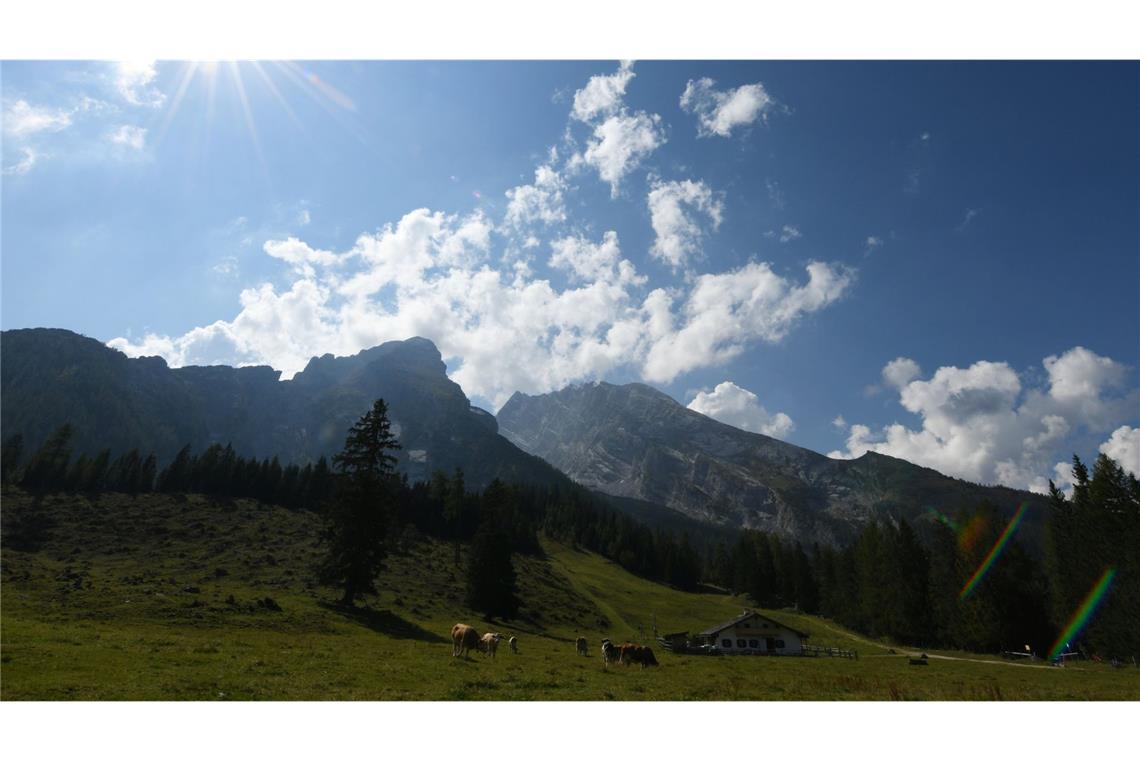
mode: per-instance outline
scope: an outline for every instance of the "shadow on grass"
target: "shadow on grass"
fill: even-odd
[[[413,639],[430,643],[448,643],[448,639],[404,619],[388,610],[378,610],[367,608],[351,608],[328,602],[318,602],[320,607],[364,626],[374,631],[394,638],[405,639]]]

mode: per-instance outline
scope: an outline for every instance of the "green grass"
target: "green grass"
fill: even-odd
[[[684,593],[635,577],[599,556],[547,542],[545,558],[517,558],[522,604],[519,620],[489,625],[462,605],[462,570],[454,566],[450,547],[429,540],[409,540],[389,559],[380,596],[350,615],[332,605],[336,592],[312,585],[312,567],[320,551],[315,516],[250,502],[188,497],[106,495],[94,501],[70,495],[49,495],[39,503],[20,491],[3,495],[2,604],[0,608],[0,696],[4,699],[194,700],[259,699],[733,700],[738,699],[1135,699],[1140,697],[1140,670],[1088,665],[1058,669],[1013,665],[983,655],[941,653],[972,660],[935,660],[925,667],[910,667],[905,654],[888,655],[888,642],[869,642],[830,622],[790,611],[771,611],[772,616],[811,634],[811,644],[859,649],[859,660],[816,658],[682,657],[657,650],[661,668],[602,668],[598,647],[601,638],[631,639],[650,634],[655,615],[660,631],[699,630],[738,614],[747,600],[725,595]],[[457,620],[519,636],[520,655],[501,649],[497,658],[452,659],[448,632]],[[573,638],[587,636],[591,656],[575,656]],[[28,528],[36,513],[46,521],[39,533]],[[269,596],[282,610],[263,606]]]

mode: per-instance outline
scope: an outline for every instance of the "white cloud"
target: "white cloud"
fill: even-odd
[[[159,107],[165,102],[165,96],[158,89],[152,86],[157,76],[155,61],[121,61],[116,64],[115,71],[115,85],[120,95],[131,105],[138,106]]]
[[[214,265],[211,269],[214,273],[226,278],[231,278],[236,277],[239,271],[239,264],[238,259],[234,256],[225,256]]]
[[[147,132],[148,129],[133,125],[122,125],[108,134],[107,139],[112,143],[136,150],[144,149]]]
[[[848,423],[842,415],[838,415],[833,419],[831,424],[835,427],[839,429],[846,429]]]
[[[21,150],[23,154],[23,158],[15,163],[3,168],[2,173],[5,176],[17,176],[26,174],[33,168],[40,156],[33,148],[23,147]]]
[[[641,164],[643,160],[666,141],[659,116],[639,111],[631,115],[624,111],[606,119],[596,126],[584,152],[574,156],[568,165],[571,169],[583,164],[593,167],[602,180],[610,184],[612,197],[617,197],[622,179]]]
[[[305,243],[291,236],[284,240],[270,240],[264,244],[263,249],[269,256],[283,260],[292,265],[296,271],[309,278],[315,276],[313,265],[334,266],[340,263],[340,258],[331,252],[313,249]]]
[[[306,226],[311,223],[311,215],[308,209],[303,208],[297,213],[296,223],[300,226]]]
[[[548,262],[551,267],[569,271],[576,280],[589,283],[600,281],[616,282],[620,284],[645,284],[646,278],[638,276],[632,262],[622,259],[616,232],[607,231],[601,244],[593,244],[581,237],[568,237],[555,241],[552,245],[553,254]]]
[[[626,87],[635,75],[632,69],[632,61],[623,61],[616,73],[609,75],[598,75],[591,77],[586,86],[576,92],[573,101],[572,116],[580,121],[591,122],[597,117],[607,117],[616,114],[621,107]]]
[[[1059,400],[1069,400],[1099,397],[1102,391],[1107,388],[1120,386],[1124,379],[1126,371],[1125,367],[1109,358],[1100,356],[1087,349],[1078,346],[1059,356],[1047,356],[1043,362],[1050,379],[1050,395]]]
[[[643,375],[651,381],[669,382],[682,373],[698,367],[721,364],[737,355],[753,340],[779,342],[803,314],[814,312],[836,301],[853,282],[854,274],[848,270],[815,261],[807,266],[809,278],[805,285],[797,285],[773,272],[768,264],[753,262],[724,274],[705,274],[697,278],[681,310],[682,325],[673,329],[672,297],[663,290],[655,290],[647,300],[655,340],[646,358]]]
[[[541,165],[535,171],[535,180],[533,184],[518,186],[505,192],[508,202],[505,221],[516,228],[538,222],[548,225],[564,222],[567,218],[563,195],[566,185],[560,174],[549,165]]]
[[[712,392],[699,392],[688,406],[689,409],[699,412],[719,421],[752,432],[760,433],[773,437],[783,439],[794,430],[794,423],[786,413],[771,414],[764,408],[755,394],[729,381],[724,381],[716,386]]]
[[[868,236],[865,242],[865,252],[869,254],[882,246],[884,241],[880,237],[874,236]]]
[[[572,117],[593,127],[584,151],[573,153],[565,166],[572,172],[584,166],[589,166],[595,169],[602,180],[610,184],[612,197],[617,197],[622,179],[641,164],[643,160],[667,140],[659,115],[640,111],[630,112],[623,103],[625,88],[634,76],[631,62],[622,62],[616,74],[594,76],[575,96]],[[575,145],[568,128],[565,142],[571,148]],[[552,152],[552,162],[557,153]]]
[[[181,336],[146,335],[141,339],[116,338],[111,345],[132,355],[161,354],[174,366],[190,363],[270,364],[290,378],[315,354],[347,355],[388,340],[420,335],[436,342],[452,369],[451,376],[468,393],[500,406],[516,390],[536,394],[625,368],[649,380],[674,377],[690,369],[720,362],[757,340],[781,340],[801,314],[816,310],[839,297],[851,276],[821,263],[808,266],[809,280],[800,285],[772,273],[766,264],[752,264],[733,272],[696,278],[690,290],[639,292],[645,281],[622,255],[616,233],[608,232],[597,242],[573,235],[553,242],[549,266],[569,272],[571,282],[562,290],[532,273],[525,261],[489,258],[491,225],[481,215],[457,216],[419,208],[374,233],[361,235],[351,249],[342,253],[319,250],[296,238],[266,242],[264,252],[290,265],[298,276],[283,293],[269,283],[242,291],[238,317],[192,330]]]
[[[887,384],[900,390],[921,374],[921,369],[915,360],[903,357],[899,357],[886,364],[881,373],[884,380]]]
[[[773,102],[761,83],[749,84],[725,91],[715,90],[715,81],[707,77],[689,81],[680,100],[680,105],[683,110],[698,116],[698,137],[720,136],[729,137],[735,128],[749,124],[762,117],[772,108]]]
[[[1025,389],[1018,374],[1007,363],[979,361],[967,368],[940,367],[929,380],[918,379],[921,372],[914,360],[899,357],[883,368],[883,379],[898,391],[901,407],[921,418],[921,427],[916,429],[897,423],[885,426],[878,435],[865,425],[851,425],[846,451],[833,451],[828,456],[852,459],[869,450],[902,458],[966,480],[1046,491],[1048,463],[1064,452],[1067,439],[1081,430],[1106,431],[1136,413],[1140,391],[1116,395],[1108,392],[1123,385],[1125,367],[1081,347],[1076,347],[1059,356],[1048,356],[1043,362],[1049,377],[1048,387]]]
[[[680,182],[655,182],[647,197],[647,201],[651,216],[651,222],[656,238],[650,250],[652,256],[669,264],[674,270],[686,266],[698,251],[705,230],[685,207],[692,209],[707,217],[714,231],[718,228],[723,216],[723,202],[704,183],[687,180]]]
[[[65,110],[34,106],[23,100],[17,100],[9,105],[4,114],[3,122],[5,134],[15,138],[26,137],[41,132],[59,132],[69,127],[72,123],[71,112]]]
[[[1140,427],[1136,428],[1125,425],[1114,430],[1110,438],[1099,447],[1099,451],[1112,458],[1126,471],[1140,479]]]
[[[803,237],[800,231],[797,227],[789,225],[783,225],[779,238],[781,243],[786,243]]]

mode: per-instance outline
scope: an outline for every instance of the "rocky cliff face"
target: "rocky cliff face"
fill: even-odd
[[[1013,510],[1020,499],[1035,497],[1005,488],[988,488],[956,480],[907,462],[871,453],[852,461],[833,460],[801,447],[725,425],[682,406],[667,395],[645,385],[597,383],[575,386],[537,397],[516,393],[498,413],[500,432],[519,447],[550,462],[581,484],[611,495],[644,500],[714,525],[760,529],[808,541],[844,543],[872,518],[920,518],[932,508],[948,511],[987,499],[1002,508]]]
[[[34,329],[5,331],[0,337],[2,385],[2,424],[5,437],[20,432],[31,449],[65,421],[76,426],[76,451],[92,453],[109,446],[115,453],[137,448],[167,462],[186,443],[199,451],[212,443],[231,444],[242,454],[302,463],[340,451],[349,428],[379,397],[386,400],[402,446],[398,466],[414,480],[426,478],[432,470],[462,468],[473,488],[496,478],[528,482],[551,482],[562,477],[551,466],[523,452],[499,435],[494,415],[471,406],[461,388],[446,376],[446,368],[435,345],[423,338],[389,342],[348,357],[318,356],[290,381],[280,381],[280,373],[268,367],[197,366],[172,369],[159,357],[132,359],[96,341],[64,330]]]

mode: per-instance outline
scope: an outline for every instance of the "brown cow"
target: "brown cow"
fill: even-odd
[[[576,644],[576,652],[578,655],[587,656],[587,640],[583,637],[577,637],[575,644]]]
[[[630,643],[626,643],[620,647],[619,662],[627,666],[631,663],[640,664],[642,668],[659,665],[651,648]]]
[[[452,656],[457,657],[461,655],[466,659],[468,651],[478,648],[480,637],[476,630],[470,626],[462,623],[458,623],[452,628],[453,651]]]

